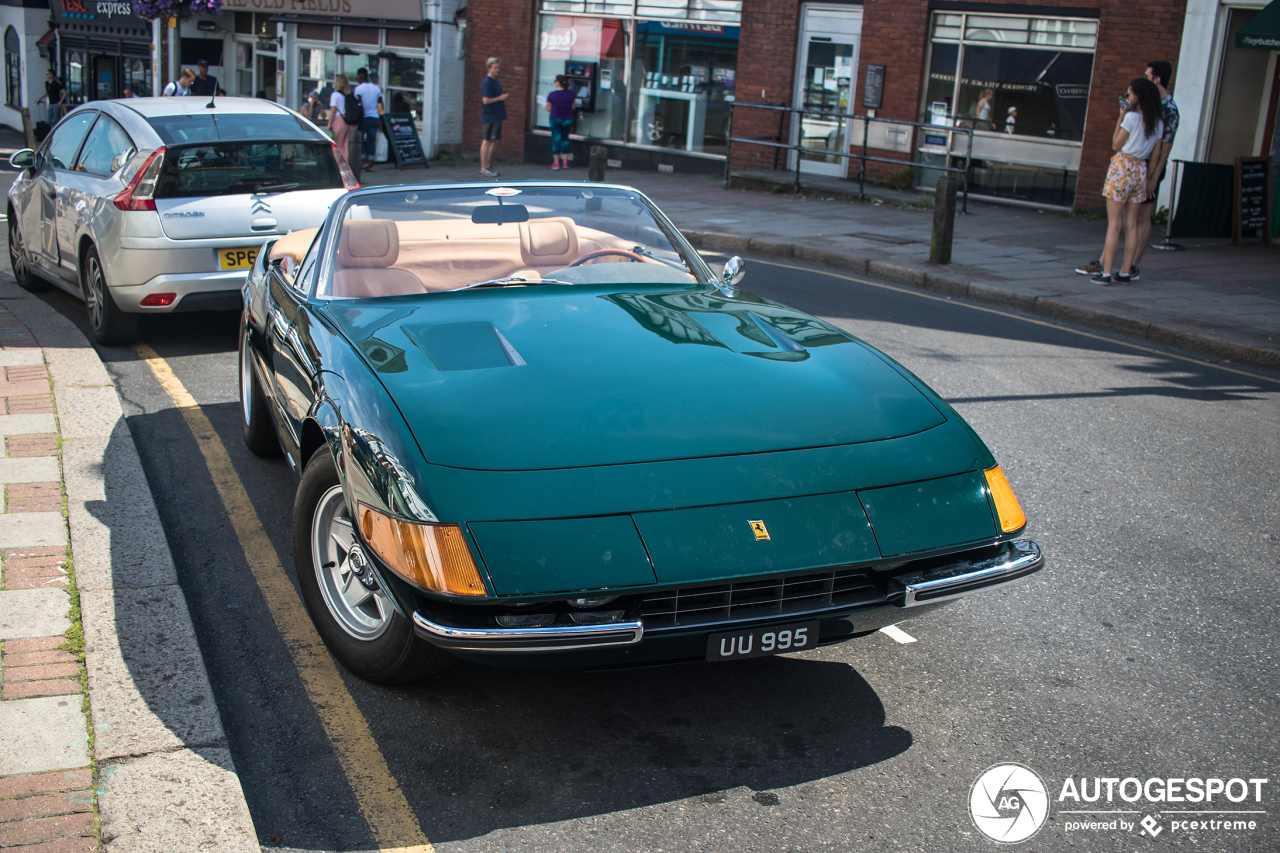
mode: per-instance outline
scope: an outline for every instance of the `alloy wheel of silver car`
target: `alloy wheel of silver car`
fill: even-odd
[[[312,564],[327,608],[342,629],[356,639],[367,641],[375,639],[385,631],[393,614],[392,605],[369,568],[360,564],[366,559],[360,551],[353,557],[353,547],[356,543],[352,520],[340,485],[334,485],[322,495],[313,514],[311,529]]]
[[[31,272],[28,265],[20,231],[16,223],[11,219],[9,223],[9,248],[12,268],[15,278],[20,285],[24,286],[30,278]]]
[[[106,308],[105,304],[106,294],[105,280],[101,267],[100,262],[95,253],[91,253],[87,260],[85,297],[87,309],[91,326],[96,330],[102,331],[104,325]]]

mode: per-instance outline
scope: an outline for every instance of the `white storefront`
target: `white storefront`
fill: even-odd
[[[1188,0],[1181,47],[1175,65],[1173,94],[1180,111],[1180,126],[1170,157],[1178,160],[1232,164],[1237,156],[1272,156],[1276,148],[1274,104],[1279,51],[1237,47],[1235,34],[1267,5],[1266,0]],[[1159,204],[1167,206],[1170,184],[1166,180]]]
[[[196,17],[181,23],[181,66],[188,67],[206,57],[228,95],[267,98],[302,112],[310,92],[330,93],[337,74],[346,74],[354,87],[357,69],[364,68],[383,90],[385,111],[412,114],[428,158],[440,151],[460,151],[462,138],[461,103],[463,72],[458,0],[423,1],[419,0],[344,0],[285,3],[281,0],[225,0],[221,16]],[[217,52],[218,62],[205,55]]]

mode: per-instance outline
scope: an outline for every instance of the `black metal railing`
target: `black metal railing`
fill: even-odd
[[[796,192],[800,191],[803,154],[841,157],[860,160],[859,182],[859,200],[865,199],[866,163],[874,162],[956,173],[962,178],[963,211],[967,213],[968,188],[973,146],[973,128],[961,126],[941,126],[929,123],[875,117],[784,106],[771,103],[730,102],[730,134],[726,140],[726,156],[723,186],[728,187],[730,183],[730,167],[733,143],[755,145],[796,152],[794,187]],[[869,127],[872,122],[932,130],[939,133],[961,133],[968,137],[963,167],[950,166],[953,143],[948,136],[946,147],[947,165],[923,164],[912,159],[888,158],[869,154]],[[789,144],[782,141],[782,117],[787,114],[862,122],[861,153],[833,150],[806,148],[799,144]],[[746,137],[733,135],[733,111],[742,108],[780,112],[778,137]],[[775,171],[778,162],[775,152]]]

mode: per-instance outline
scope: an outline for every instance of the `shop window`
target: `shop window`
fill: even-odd
[[[10,26],[6,30],[4,38],[6,82],[6,103],[10,106],[21,108],[22,104],[21,88],[22,90],[21,70],[20,39],[14,27]]]
[[[424,50],[426,43],[425,34],[420,30],[386,29],[385,34],[385,42],[388,47],[402,47],[420,50]]]
[[[353,27],[345,26],[341,28],[341,36],[340,41],[344,43],[371,45],[378,45],[380,33],[379,29],[371,27]]]
[[[147,97],[151,95],[151,63],[149,59],[131,58],[123,60],[124,65],[125,85],[129,87],[133,93],[140,97]]]
[[[367,69],[370,81],[381,86],[380,73],[380,58],[375,54],[339,54],[337,58],[338,73],[343,73],[347,75],[352,89],[358,84],[358,70],[362,68]]]
[[[235,79],[236,86],[234,93],[241,97],[250,97],[254,96],[252,63],[254,48],[252,44],[243,42],[236,42],[235,47],[236,64]]]
[[[85,60],[83,51],[70,51],[66,52],[65,83],[68,95],[67,104],[79,104],[85,102],[85,87],[84,83],[85,71]]]
[[[624,138],[627,88],[625,82],[626,22],[608,18],[587,18],[543,15],[540,22],[534,127],[550,128],[549,113],[546,108],[546,96],[555,89],[554,82],[557,75],[567,75],[577,95],[575,102],[575,121],[571,132],[586,136],[620,140]]]
[[[387,87],[384,96],[387,112],[411,113],[416,121],[421,121],[425,63],[423,57],[409,57],[395,56],[388,59]]]
[[[739,33],[737,27],[679,21],[657,22],[638,22],[634,52],[631,142],[692,151],[721,154],[726,152],[731,103],[734,98]]]
[[[335,55],[333,50],[302,47],[299,51],[299,96],[304,102],[311,92],[319,92],[323,94],[322,100],[327,107],[327,94],[332,91],[332,84],[335,74]]]
[[[330,42],[334,40],[334,28],[331,26],[308,23],[299,23],[297,26],[297,37],[301,40],[321,41]]]
[[[937,123],[958,122],[977,130],[1079,142],[1083,133],[1098,25],[1097,21],[988,15],[938,14],[934,16],[929,74],[922,119]]]

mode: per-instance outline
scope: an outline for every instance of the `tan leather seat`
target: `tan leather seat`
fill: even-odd
[[[575,222],[566,216],[530,220],[519,224],[521,258],[528,267],[553,269],[567,266],[579,257],[580,249]]]
[[[419,277],[406,270],[394,268],[400,252],[398,230],[395,221],[383,219],[348,220],[343,223],[340,233],[338,251],[338,267],[334,275],[333,295],[340,297],[375,297],[425,293],[426,289]]]

